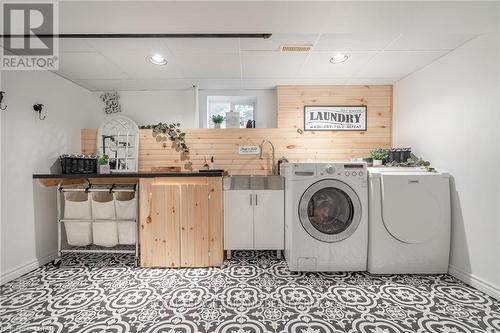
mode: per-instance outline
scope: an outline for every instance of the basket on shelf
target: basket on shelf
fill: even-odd
[[[98,157],[95,155],[62,155],[59,157],[61,164],[63,174],[92,174],[97,173],[97,163]]]

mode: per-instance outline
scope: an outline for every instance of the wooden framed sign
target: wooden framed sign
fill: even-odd
[[[367,106],[304,106],[304,131],[367,131]]]

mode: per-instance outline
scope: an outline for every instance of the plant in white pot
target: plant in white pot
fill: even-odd
[[[221,125],[224,120],[224,116],[220,115],[213,115],[212,118],[212,120],[214,124],[214,128],[221,128]]]
[[[386,150],[378,148],[379,149],[372,150],[370,153],[371,158],[373,158],[373,165],[374,167],[382,165],[385,158],[387,158],[388,154]]]
[[[109,174],[110,172],[109,158],[108,155],[103,155],[97,160],[98,172],[100,174]]]

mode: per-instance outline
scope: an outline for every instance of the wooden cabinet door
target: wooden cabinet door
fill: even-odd
[[[253,212],[254,190],[233,190],[233,191],[224,191],[224,249],[229,250],[244,250],[253,249],[254,246],[253,241]]]
[[[223,223],[222,200],[222,178],[216,177],[196,177],[196,179],[179,178],[163,179],[140,179],[140,245],[141,267],[196,267],[219,266],[223,264]]]
[[[180,242],[179,238],[180,224],[180,187],[177,185],[154,185],[154,179],[140,179],[140,226],[139,230],[140,244],[140,258],[142,267],[180,267]]]
[[[212,177],[208,179],[209,193],[208,197],[209,201],[208,206],[209,241],[209,266],[222,266],[224,259],[223,236],[224,225],[223,208],[223,200],[222,177]]]
[[[254,248],[260,250],[268,249],[269,250],[273,250],[284,249],[284,192],[280,190],[256,190],[254,193]]]
[[[208,185],[181,185],[181,266],[186,267],[202,267],[209,266],[209,236],[208,213]]]
[[[194,184],[181,186],[181,266],[186,267],[196,267],[219,266],[223,265],[223,241],[222,232],[223,228],[222,209],[222,179],[218,177],[207,177],[205,184]]]

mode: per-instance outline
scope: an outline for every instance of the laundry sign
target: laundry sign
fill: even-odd
[[[367,106],[304,106],[304,130],[309,131],[366,131],[367,127]]]

